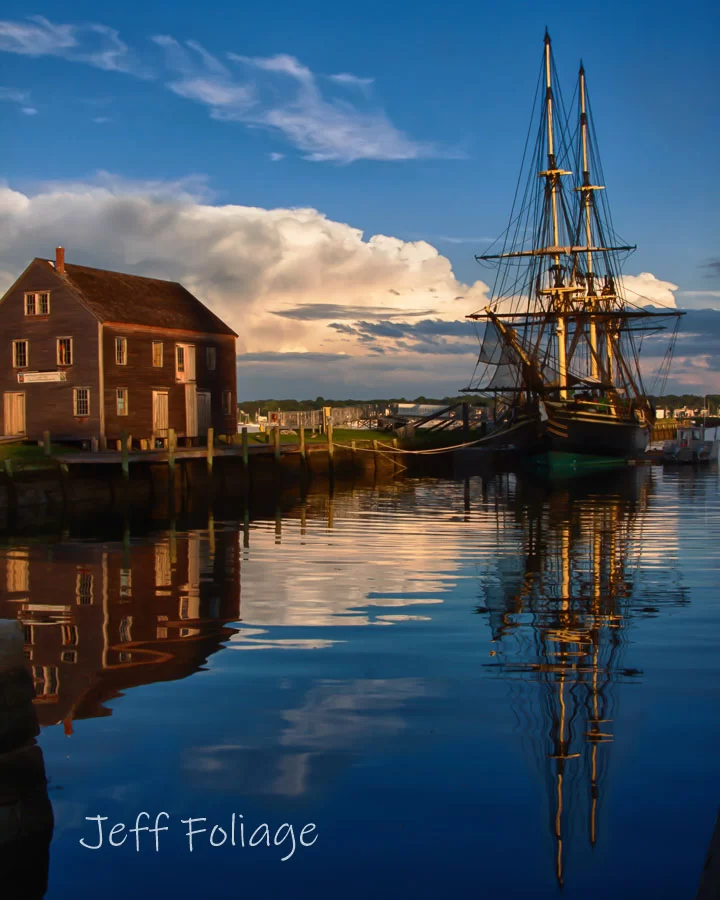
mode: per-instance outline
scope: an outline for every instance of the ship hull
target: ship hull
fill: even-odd
[[[558,404],[552,409],[548,403],[548,416],[520,416],[513,425],[501,428],[491,436],[489,443],[496,450],[510,450],[524,457],[552,454],[582,458],[621,460],[642,457],[648,446],[650,427],[633,419],[616,417],[600,413],[594,414],[580,413]]]
[[[551,452],[570,453],[603,457],[638,458],[644,454],[648,446],[650,427],[633,419],[616,417],[605,414],[595,414],[577,413],[569,409],[560,407],[551,411],[549,419],[543,423],[543,430],[546,436],[547,450]]]

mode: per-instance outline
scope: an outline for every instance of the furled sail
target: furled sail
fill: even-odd
[[[500,332],[494,322],[488,321],[485,325],[485,329],[478,357],[478,363],[486,365],[476,389],[482,391],[515,391],[522,388],[522,368],[519,356],[504,340]]]

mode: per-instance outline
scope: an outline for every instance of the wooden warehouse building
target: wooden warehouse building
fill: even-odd
[[[0,301],[0,390],[2,394],[2,433],[39,441],[47,429],[57,441],[88,441],[97,437],[101,446],[127,432],[137,441],[148,439],[154,447],[173,427],[180,438],[195,439],[212,426],[217,434],[236,433],[236,333],[179,283],[65,263],[63,248],[57,248],[55,262],[36,257]]]

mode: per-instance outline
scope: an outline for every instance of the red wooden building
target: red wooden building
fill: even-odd
[[[0,301],[0,377],[2,433],[40,440],[47,429],[56,440],[79,441],[117,439],[125,431],[136,440],[165,438],[170,427],[181,437],[196,438],[212,426],[219,435],[236,433],[236,333],[179,283],[64,263],[64,249],[58,248],[55,261],[35,258]]]

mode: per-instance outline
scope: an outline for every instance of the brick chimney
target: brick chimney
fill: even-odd
[[[56,271],[60,274],[65,274],[65,249],[60,246],[56,248],[56,260],[55,265]]]

